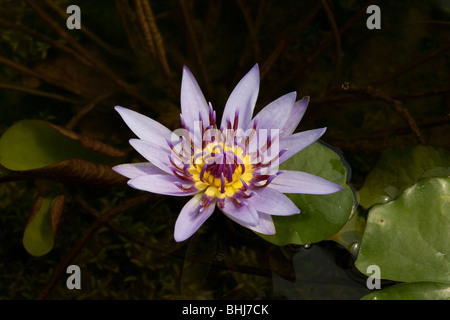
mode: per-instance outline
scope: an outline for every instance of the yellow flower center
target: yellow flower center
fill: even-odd
[[[201,191],[205,190],[205,194],[211,201],[214,199],[222,200],[226,197],[233,197],[236,193],[246,191],[253,177],[253,169],[250,163],[250,156],[244,153],[243,148],[236,146],[228,146],[224,143],[210,142],[202,150],[198,150],[191,159],[191,163],[188,169],[197,190]]]

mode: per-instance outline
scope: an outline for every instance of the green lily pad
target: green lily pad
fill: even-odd
[[[32,256],[42,256],[48,253],[53,247],[57,229],[59,224],[65,201],[65,196],[59,196],[55,198],[41,197],[37,199],[34,205],[28,222],[25,228],[22,242],[25,248]]]
[[[450,300],[450,284],[427,282],[414,282],[412,283],[402,283],[379,290],[377,290],[363,297],[362,300]]]
[[[450,152],[445,149],[437,148],[430,146],[418,145],[413,147],[401,147],[388,150],[384,152],[374,169],[369,173],[363,186],[359,191],[360,205],[365,208],[369,208],[375,204],[382,203],[386,203],[395,199],[408,187],[412,185],[421,178],[435,176],[448,176],[450,160]]]
[[[380,278],[403,282],[419,282],[426,281],[450,283],[450,178],[426,178],[419,181],[411,187],[406,189],[399,198],[389,203],[373,206],[369,212],[365,231],[363,237],[359,254],[354,264],[364,274],[369,265],[377,265],[382,273]]]
[[[340,185],[345,189],[333,194],[323,195],[297,194],[287,194],[302,212],[298,215],[284,217],[276,216],[272,216],[276,230],[276,234],[271,236],[259,235],[264,239],[276,245],[297,244],[301,245],[318,242],[328,238],[340,230],[348,220],[355,207],[355,199],[353,191],[346,183],[348,173],[340,154],[328,147],[318,142],[315,142],[282,164],[280,169],[294,170],[307,172],[324,178]]]
[[[106,184],[113,183],[120,183],[124,181],[123,177],[112,170],[111,165],[116,165],[120,157],[124,157],[124,153],[101,142],[76,133],[61,127],[56,126],[44,121],[34,120],[23,120],[16,123],[6,130],[0,139],[0,164],[8,170],[25,173],[35,176],[50,178],[65,182],[86,182],[91,184],[100,183]]]

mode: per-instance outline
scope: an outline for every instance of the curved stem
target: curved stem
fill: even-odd
[[[46,298],[54,286],[56,282],[65,271],[67,267],[88,241],[96,232],[99,228],[108,223],[113,219],[120,214],[145,203],[155,198],[154,195],[145,194],[128,200],[113,209],[107,213],[102,215],[95,211],[90,212],[95,214],[98,218],[82,236],[69,252],[67,256],[59,263],[46,285],[36,298],[40,300]]]
[[[335,73],[333,79],[330,83],[330,87],[332,86],[337,87],[337,83],[339,80],[341,74],[342,64],[342,48],[340,35],[337,26],[333,13],[326,0],[321,0],[321,3],[326,13],[328,19],[331,26],[334,39],[336,47],[336,56]]]
[[[135,88],[131,86],[117,75],[117,74],[107,67],[103,61],[94,57],[81,45],[66,31],[51,17],[37,4],[33,1],[29,0],[24,0],[40,17],[66,41],[67,41],[70,46],[86,59],[92,63],[93,67],[97,70],[101,72],[112,80],[128,94],[132,96],[139,101],[156,112],[159,110],[155,106],[145,97],[138,92]]]

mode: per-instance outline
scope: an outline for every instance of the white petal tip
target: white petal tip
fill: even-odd
[[[127,109],[121,106],[115,106],[114,109],[118,112],[120,113],[121,112],[125,110],[127,110]]]
[[[295,103],[301,104],[302,107],[306,109],[310,101],[310,96],[305,96],[303,97]]]
[[[181,237],[174,235],[174,238],[175,242],[182,242],[188,239],[189,238]]]
[[[123,174],[120,172],[120,168],[117,167],[119,166],[114,166],[116,167],[112,167],[111,169],[116,172],[120,174]]]
[[[259,82],[259,78],[260,72],[259,65],[256,63],[248,73],[248,74],[255,73],[257,74],[258,80],[258,84]]]
[[[182,70],[183,76],[186,74],[190,76],[191,77],[193,77],[193,75],[189,68],[185,65],[184,65]]]

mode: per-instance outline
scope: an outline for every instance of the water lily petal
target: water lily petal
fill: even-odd
[[[292,92],[285,95],[275,100],[262,109],[254,118],[250,125],[250,129],[251,128],[253,121],[257,121],[257,129],[282,129],[292,112],[296,97],[296,93]]]
[[[257,63],[240,81],[236,86],[229,97],[225,106],[221,122],[221,127],[227,128],[227,119],[229,119],[233,125],[236,112],[238,112],[238,128],[242,129],[247,128],[248,124],[250,123],[255,106],[259,91],[260,78],[259,77],[259,68]]]
[[[280,138],[286,137],[290,135],[294,132],[301,120],[307,108],[310,98],[308,97],[303,97],[302,99],[296,102],[295,103],[284,125],[281,129],[281,133]]]
[[[286,216],[300,213],[300,209],[284,194],[274,189],[263,188],[258,190],[256,194],[248,200],[248,203],[254,207],[258,212],[274,215]]]
[[[273,235],[277,232],[276,231],[271,215],[260,212],[258,212],[258,223],[256,226],[250,227],[248,228],[259,233],[267,235]]]
[[[284,149],[285,151],[281,156],[279,160],[279,164],[285,161],[303,149],[319,139],[325,132],[327,128],[320,128],[318,129],[314,129],[301,132],[292,135],[285,138],[281,139],[279,143],[279,147],[280,151]]]
[[[140,153],[143,157],[162,170],[168,173],[172,173],[172,170],[170,166],[169,156],[170,152],[159,146],[150,142],[138,139],[131,139],[129,142],[136,151]]]
[[[156,166],[151,163],[147,162],[143,162],[139,163],[134,163],[124,164],[118,165],[112,168],[114,170],[120,174],[128,178],[136,178],[140,176],[158,174],[163,174],[164,172]]]
[[[184,66],[180,93],[182,131],[171,132],[168,128],[149,118],[131,110],[118,106],[116,109],[130,128],[141,139],[131,139],[130,143],[148,162],[125,164],[114,167],[114,170],[129,178],[128,184],[134,188],[154,193],[176,196],[194,195],[182,209],[175,224],[174,237],[176,241],[186,240],[211,216],[218,200],[219,207],[226,216],[243,226],[259,233],[270,235],[276,233],[272,215],[286,216],[300,213],[299,209],[284,193],[330,194],[339,191],[342,187],[323,178],[299,171],[284,171],[275,175],[273,170],[278,169],[278,165],[320,138],[327,128],[311,130],[293,134],[305,112],[309,101],[309,96],[295,102],[296,92],[284,95],[266,106],[251,120],[258,95],[260,77],[257,63],[238,83],[227,100],[222,117],[220,129],[225,130],[213,138],[209,131],[204,141],[204,130],[212,130],[216,130],[216,113],[207,102],[196,80],[188,68]],[[236,188],[233,176],[241,176],[241,190],[249,189],[255,193],[244,196],[239,193],[231,192],[227,188]],[[218,158],[228,160],[230,155],[232,162],[223,164],[203,163],[202,168],[190,163],[195,159],[204,161]],[[214,192],[204,198],[204,191],[209,185],[220,186],[220,193]],[[254,164],[254,172],[249,174],[242,172]],[[268,130],[266,137],[258,135],[260,129]],[[239,132],[224,132],[230,127]],[[240,175],[232,173],[239,168],[241,171]],[[281,131],[274,135],[271,129],[276,129]],[[248,152],[245,156],[240,154],[244,150]],[[205,178],[212,175],[213,179]]]
[[[117,106],[115,108],[129,128],[141,139],[147,141],[151,142],[160,146],[167,149],[168,146],[166,141],[170,141],[172,133],[170,130],[158,122],[148,117],[126,108]]]
[[[181,211],[179,215],[175,224],[174,237],[175,241],[179,242],[183,241],[187,239],[200,228],[200,227],[212,214],[214,212],[215,206],[214,204],[209,205],[206,209],[201,212],[200,211],[202,203],[202,194],[196,194],[192,199],[187,202]]]
[[[258,225],[258,215],[256,210],[253,206],[249,205],[242,205],[239,207],[234,204],[229,198],[225,198],[225,206],[221,209],[225,215],[226,215],[231,219],[236,222],[246,227],[254,226]]]
[[[183,72],[181,88],[181,93],[180,100],[183,120],[184,120],[187,127],[193,131],[194,129],[195,122],[199,120],[199,115],[201,116],[204,128],[209,127],[209,108],[204,96],[195,78],[187,67],[183,67]]]
[[[267,187],[278,191],[284,193],[294,193],[317,194],[328,194],[337,192],[343,189],[343,187],[337,184],[320,177],[304,172],[287,170],[283,170],[283,172],[276,177],[272,181]]]
[[[155,174],[153,175],[149,175],[137,177],[132,179],[128,181],[128,185],[136,189],[160,194],[176,196],[185,196],[192,195],[198,193],[198,190],[186,192],[182,190],[175,184],[180,183],[180,179],[172,175],[164,174]]]

